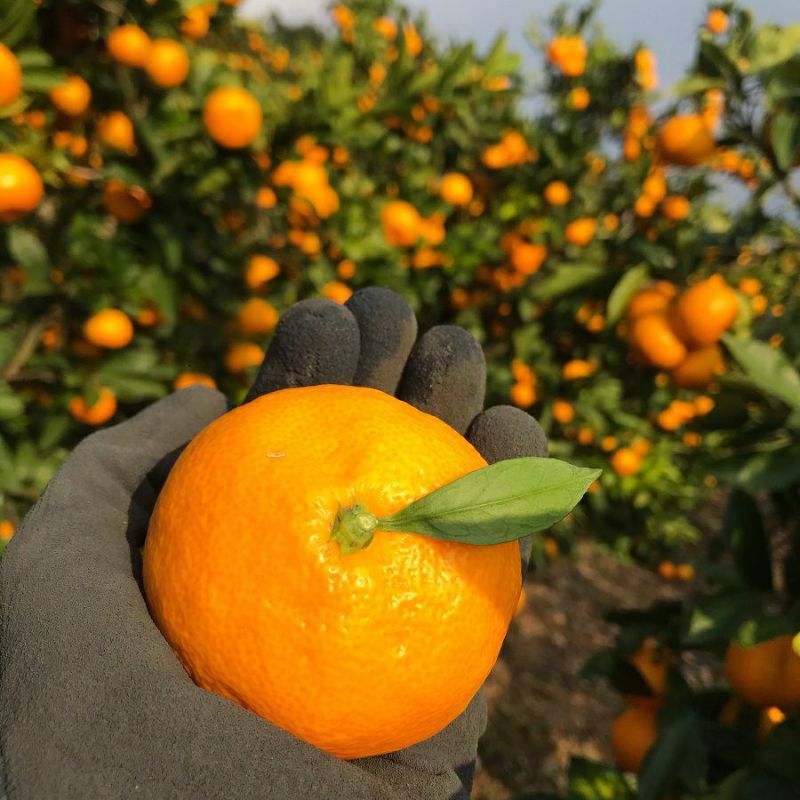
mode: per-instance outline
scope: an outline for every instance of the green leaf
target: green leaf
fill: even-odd
[[[800,149],[800,113],[782,110],[774,115],[770,122],[770,143],[778,165],[784,172],[791,168]]]
[[[9,249],[12,256],[20,266],[24,268],[26,276],[25,291],[29,294],[39,294],[48,292],[51,288],[49,281],[50,262],[45,248],[37,236],[24,228],[12,227],[9,233]]]
[[[782,352],[759,340],[735,337],[727,334],[722,337],[725,345],[753,382],[767,395],[778,397],[795,409],[800,408],[800,375]]]
[[[737,588],[736,590],[706,597],[697,601],[692,609],[683,638],[683,643],[688,646],[705,647],[727,642],[736,634],[745,619],[754,611],[757,598],[754,594]]]
[[[753,455],[734,457],[718,463],[712,470],[720,482],[727,483],[754,492],[765,490],[779,491],[787,488],[800,480],[800,446],[795,445]]]
[[[601,474],[601,470],[581,468],[555,459],[530,457],[506,460],[474,471],[426,495],[390,517],[378,520],[379,529],[412,532],[443,540],[477,544],[496,544],[515,540],[550,526],[568,514],[580,500],[592,482]]]
[[[764,25],[756,33],[749,55],[749,64],[747,71],[751,73],[763,71],[774,67],[794,57],[800,49],[800,25],[792,25],[781,28],[775,25]]]
[[[689,710],[684,712],[661,731],[658,739],[647,754],[639,779],[638,794],[639,800],[662,800],[676,784],[693,787],[699,785],[705,775],[708,756],[708,750],[703,740],[700,720],[693,711]]]
[[[606,274],[605,268],[599,266],[584,264],[562,264],[555,269],[553,273],[534,284],[531,289],[532,295],[541,300],[550,300],[569,293],[587,284],[594,282]]]
[[[570,795],[570,800],[615,800],[634,800],[635,795],[631,787],[624,777],[616,769],[605,764],[593,762],[582,758],[573,758],[570,763],[568,780]]]
[[[626,271],[617,283],[609,296],[607,311],[607,327],[612,327],[623,315],[631,299],[649,279],[649,268],[645,265],[639,265]]]
[[[767,591],[772,589],[772,575],[769,543],[760,510],[750,494],[739,489],[735,489],[730,496],[723,523],[723,535],[732,551],[738,572],[744,581],[755,588]]]
[[[671,90],[670,94],[676,97],[683,97],[702,93],[710,89],[718,88],[722,89],[725,88],[725,81],[720,78],[711,77],[703,75],[690,75],[676,83]]]

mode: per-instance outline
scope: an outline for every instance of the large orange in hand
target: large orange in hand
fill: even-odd
[[[217,419],[191,442],[170,474],[152,517],[144,551],[144,586],[152,616],[197,684],[236,702],[320,748],[342,758],[364,757],[400,749],[436,734],[464,710],[494,664],[521,591],[518,543],[484,546],[440,541],[413,534],[378,531],[366,548],[345,555],[330,535],[338,510],[359,502],[375,515],[388,516],[435,489],[486,464],[476,450],[447,424],[379,391],[342,385],[283,390],[266,395]]]

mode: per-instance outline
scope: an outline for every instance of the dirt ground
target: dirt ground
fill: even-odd
[[[526,584],[527,605],[513,622],[500,657],[488,681],[489,725],[480,745],[480,765],[473,794],[473,800],[506,800],[523,791],[563,791],[570,756],[610,760],[609,739],[613,719],[624,707],[617,694],[602,682],[579,679],[579,670],[590,655],[612,642],[615,630],[601,619],[607,610],[618,607],[643,607],[657,598],[675,597],[681,589],[658,578],[654,573],[632,565],[624,564],[586,544],[580,547],[574,559],[557,559],[536,575],[529,574]]]

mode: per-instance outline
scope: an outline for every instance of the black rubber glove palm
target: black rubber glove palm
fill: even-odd
[[[353,762],[337,760],[234,704],[199,688],[190,680],[149,616],[139,582],[139,551],[160,486],[178,452],[197,432],[227,409],[225,398],[217,391],[196,387],[169,396],[128,421],[85,438],[53,480],[9,546],[0,566],[0,762],[8,800],[74,798],[215,798],[285,800],[296,798],[468,798],[478,739],[485,726],[485,704],[480,693],[464,713],[437,736],[403,751]],[[530,416],[507,406],[482,412],[486,370],[479,346],[465,331],[454,327],[433,328],[414,345],[417,323],[407,303],[387,290],[369,289],[356,293],[345,307],[319,300],[301,302],[284,315],[249,398],[278,388],[323,383],[354,383],[383,389],[443,419],[468,437],[487,460],[546,453],[546,440]]]

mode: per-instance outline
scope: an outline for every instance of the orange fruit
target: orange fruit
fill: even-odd
[[[117,399],[113,392],[106,387],[101,387],[96,401],[89,405],[84,397],[78,396],[71,399],[68,404],[68,411],[73,418],[82,423],[95,426],[103,424],[115,415],[117,408]]]
[[[591,96],[589,91],[584,87],[575,87],[567,94],[567,102],[569,106],[577,110],[583,110],[588,107],[591,101]]]
[[[188,75],[190,67],[189,57],[185,48],[177,41],[170,39],[162,38],[153,41],[144,63],[144,69],[151,81],[158,86],[164,88],[169,88],[177,86],[184,82]]]
[[[686,358],[670,371],[670,377],[674,385],[682,388],[697,389],[702,389],[706,387],[719,375],[725,372],[725,356],[717,343],[691,351],[687,354]]]
[[[558,422],[562,424],[567,424],[573,421],[575,417],[575,411],[574,407],[570,402],[562,400],[555,400],[552,407],[553,418]]]
[[[13,52],[4,44],[0,43],[0,107],[8,105],[15,101],[19,96],[22,90],[22,71],[19,63]]]
[[[186,38],[193,41],[204,37],[208,32],[210,25],[208,10],[202,6],[196,6],[186,11],[180,26],[181,31]]]
[[[83,332],[87,341],[94,345],[111,349],[119,349],[129,344],[133,337],[134,331],[133,325],[129,317],[121,310],[110,308],[106,308],[95,313],[84,323]]]
[[[135,150],[135,139],[133,123],[127,115],[120,111],[113,111],[101,118],[97,126],[97,132],[98,138],[103,145],[131,153]]]
[[[664,123],[659,131],[657,143],[660,156],[666,163],[687,166],[698,166],[709,160],[714,153],[715,143],[710,131],[701,115],[693,114],[672,116]]]
[[[657,415],[656,422],[663,430],[670,431],[674,431],[681,427],[684,423],[684,419],[679,414],[673,410],[668,408],[663,410]]]
[[[596,364],[590,361],[581,359],[574,359],[565,363],[562,368],[562,379],[568,381],[581,379],[592,375],[596,370]]]
[[[630,705],[657,710],[663,703],[663,697],[667,691],[668,673],[671,660],[669,654],[659,641],[653,637],[647,637],[630,658],[630,662],[637,670],[651,691],[651,695],[625,695],[625,699]]]
[[[686,219],[689,215],[691,208],[689,200],[684,195],[669,195],[663,201],[661,207],[661,211],[663,215],[667,220],[676,222]]]
[[[377,532],[364,548],[350,552],[331,537],[337,514],[357,502],[377,517],[389,515],[446,483],[485,465],[485,461],[465,439],[443,422],[381,392],[367,388],[329,385],[277,391],[238,408],[210,424],[190,443],[171,472],[152,517],[144,549],[144,587],[153,617],[191,675],[202,687],[235,701],[328,753],[347,760],[395,751],[435,735],[463,711],[493,666],[521,593],[518,543],[483,546],[441,541],[413,534]],[[441,636],[442,619],[447,619],[447,636]]]
[[[199,385],[206,386],[210,388],[217,388],[217,384],[213,378],[205,373],[187,371],[179,374],[174,381],[173,386],[176,391],[186,388],[190,386]]]
[[[350,259],[344,259],[337,265],[337,273],[339,277],[345,280],[352,279],[356,273],[356,264]]]
[[[103,195],[104,203],[108,212],[119,221],[127,223],[133,223],[139,220],[152,205],[152,200],[146,190],[138,186],[129,186],[119,179],[113,178],[104,185]]]
[[[634,204],[634,212],[638,217],[647,218],[653,215],[656,203],[648,197],[644,195],[637,198]]]
[[[44,188],[40,174],[32,164],[24,158],[18,155],[10,153],[0,153],[0,222],[11,222],[34,210],[42,199]]]
[[[750,704],[761,707],[776,706],[782,709],[792,709],[800,704],[800,657],[792,649],[792,635],[782,635],[759,643],[751,647],[744,647],[737,644],[730,644],[725,657],[725,675],[736,693]]]
[[[762,288],[762,283],[759,279],[751,277],[745,277],[740,280],[738,286],[739,290],[748,297],[754,297],[760,293]]]
[[[560,69],[563,74],[569,77],[578,77],[585,71],[586,58],[588,53],[587,45],[580,36],[556,36],[550,42],[547,49],[547,55],[548,61]]]
[[[551,182],[545,187],[544,194],[545,199],[550,205],[557,206],[565,205],[571,199],[571,190],[565,182],[556,180]]]
[[[513,244],[511,251],[510,258],[511,264],[516,271],[524,275],[529,275],[535,273],[542,265],[547,256],[547,249],[544,245],[518,241]]]
[[[473,187],[471,181],[467,176],[460,173],[448,173],[442,177],[440,188],[440,196],[446,202],[453,205],[462,206],[468,205],[473,197]]]
[[[274,190],[270,187],[262,187],[256,191],[255,203],[258,208],[265,209],[273,208],[277,203],[278,198]]]
[[[681,581],[688,582],[694,579],[695,575],[695,570],[693,565],[686,563],[676,565],[676,578]]]
[[[687,357],[687,349],[672,328],[664,313],[648,313],[636,318],[631,325],[629,338],[632,347],[642,355],[651,365],[664,369],[671,369],[679,365]]]
[[[273,331],[278,321],[278,311],[268,302],[261,298],[251,298],[240,307],[237,313],[237,319],[241,330],[247,334],[265,334]]]
[[[613,724],[611,743],[615,761],[623,771],[638,773],[648,752],[658,738],[658,728],[656,712],[650,708],[632,707],[621,714]]]
[[[320,291],[321,294],[328,299],[338,303],[343,304],[348,300],[353,293],[352,289],[345,284],[338,281],[330,281],[324,285]]]
[[[380,215],[383,233],[388,243],[397,246],[410,246],[415,244],[420,235],[423,221],[417,209],[406,201],[397,200],[388,202],[381,210]]]
[[[713,9],[708,13],[706,24],[711,33],[718,34],[724,33],[728,29],[729,23],[729,17],[722,9]]]
[[[532,383],[527,382],[517,381],[511,388],[509,395],[512,402],[517,406],[521,408],[527,408],[533,405],[537,400],[536,389]]]
[[[206,129],[213,140],[222,146],[231,149],[247,147],[257,138],[261,131],[263,114],[261,106],[251,93],[239,87],[221,87],[212,91],[206,98],[203,111],[203,119]]]
[[[280,268],[277,262],[273,259],[267,256],[257,254],[252,256],[248,262],[245,271],[245,284],[252,290],[256,290],[262,287],[280,273]]]
[[[632,321],[646,314],[654,313],[665,312],[669,306],[671,298],[667,291],[656,285],[643,288],[633,296],[626,309],[627,320]]]
[[[224,358],[224,364],[227,371],[233,374],[240,374],[245,372],[249,368],[260,365],[263,360],[265,353],[261,347],[253,343],[237,343],[230,346]]]
[[[372,24],[374,30],[387,40],[392,40],[396,38],[398,31],[397,23],[389,17],[383,16],[374,20]]]
[[[575,219],[566,225],[565,232],[565,237],[569,243],[578,246],[585,246],[590,243],[594,236],[597,228],[597,223],[595,219],[590,217]]]
[[[661,578],[665,580],[675,580],[677,573],[677,568],[673,561],[664,560],[658,566],[658,573]]]
[[[67,77],[65,81],[51,89],[50,94],[51,100],[57,109],[69,116],[76,117],[84,113],[90,104],[92,95],[91,89],[88,84],[83,78],[74,75]]]
[[[737,317],[739,305],[735,290],[731,288],[720,274],[715,274],[707,279],[698,283],[684,291],[677,299],[674,307],[673,322],[682,339],[695,346],[711,345],[719,340],[723,333],[729,329]]]
[[[143,67],[147,59],[152,44],[150,38],[142,28],[132,24],[117,27],[109,34],[107,42],[107,49],[112,58],[119,63],[131,67]]]
[[[636,474],[640,468],[642,458],[634,449],[625,447],[627,448],[621,448],[614,453],[610,461],[612,469],[619,475],[624,477]]]
[[[709,413],[715,407],[715,403],[713,399],[707,396],[700,396],[695,399],[693,403],[696,415],[703,415]]]
[[[666,179],[662,169],[656,169],[650,173],[643,183],[642,188],[643,195],[648,198],[654,203],[658,203],[662,201],[666,195],[667,189]]]

